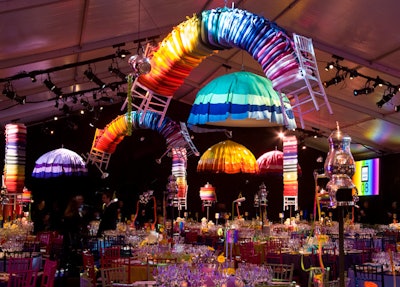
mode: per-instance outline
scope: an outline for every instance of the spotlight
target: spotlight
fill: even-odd
[[[112,98],[103,96],[104,97],[102,97],[98,100],[101,101],[112,104],[113,103],[113,99]]]
[[[373,85],[374,88],[378,87],[377,86],[381,87],[383,86],[383,82],[382,79],[379,78],[379,75],[375,80],[374,84]]]
[[[355,70],[350,70],[350,72],[348,73],[350,73],[349,77],[351,80],[358,76],[358,72]]]
[[[111,65],[108,69],[110,73],[114,74],[120,78],[124,81],[126,81],[127,77],[126,79],[127,76],[123,73],[117,68],[116,68]]]
[[[5,85],[3,91],[2,90],[3,95],[4,95],[8,98],[15,101],[20,104],[22,105],[26,103],[26,97],[22,97],[17,95],[17,94],[13,89],[12,85],[9,83]]]
[[[127,50],[118,48],[116,52],[116,56],[122,59],[126,58],[127,55],[132,54]]]
[[[355,89],[353,92],[354,96],[357,96],[363,94],[368,94],[373,92],[374,90],[374,88],[372,87],[364,87],[366,88],[358,89],[359,90]]]
[[[69,115],[70,111],[70,109],[68,105],[64,104],[62,108],[61,109],[61,110],[64,114]]]
[[[344,76],[342,75],[337,75],[337,76],[328,81],[323,82],[323,84],[326,88],[332,85],[335,85],[339,83],[344,80]]]
[[[326,71],[332,70],[334,67],[334,63],[333,62],[329,62],[328,64],[327,62],[327,66],[325,68]]]
[[[382,99],[376,103],[378,107],[378,108],[382,108],[382,106],[388,102],[394,97],[394,93],[392,92],[388,92],[388,93],[383,95]]]
[[[46,87],[60,98],[62,97],[62,93],[61,89],[56,86],[50,79],[45,79],[43,82]]]
[[[30,77],[32,83],[36,82],[37,80],[34,74],[33,73],[29,73],[29,77]]]
[[[400,111],[400,105],[396,105],[395,107],[394,105],[394,109],[397,113],[398,112]]]
[[[381,99],[381,100],[376,103],[376,104],[378,108],[382,108],[382,107],[386,102],[382,100],[384,99]]]
[[[80,102],[88,111],[92,112],[94,109],[92,105],[90,105],[90,103],[84,99],[81,99]]]
[[[104,89],[106,86],[106,84],[102,81],[95,75],[94,74],[90,68],[88,70],[84,71],[84,75],[91,81],[95,83],[102,89]]]
[[[118,92],[116,93],[117,97],[121,97],[126,98],[127,97],[127,93],[125,92]]]

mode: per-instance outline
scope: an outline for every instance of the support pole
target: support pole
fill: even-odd
[[[339,279],[340,287],[345,287],[345,264],[344,243],[344,207],[342,206],[338,206],[338,211],[339,231]]]

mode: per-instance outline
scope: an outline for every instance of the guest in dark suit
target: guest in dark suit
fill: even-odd
[[[113,199],[113,192],[107,190],[102,194],[103,210],[101,217],[97,236],[101,236],[104,231],[109,230],[115,230],[118,218],[118,205],[117,201]]]

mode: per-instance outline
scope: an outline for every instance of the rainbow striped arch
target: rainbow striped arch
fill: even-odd
[[[266,76],[272,83],[274,89],[279,90],[288,82],[299,77],[299,62],[294,50],[294,43],[282,28],[262,17],[244,10],[224,7],[205,11],[188,19],[177,26],[163,40],[153,54],[151,60],[152,68],[150,73],[140,76],[139,82],[154,93],[168,97],[172,97],[175,91],[182,85],[184,80],[194,68],[198,66],[205,58],[216,53],[220,50],[238,48],[245,50],[260,64]]]
[[[132,126],[133,129],[150,129],[156,131],[165,138],[167,146],[173,148],[182,148],[186,147],[186,142],[181,133],[181,128],[178,124],[167,117],[165,117],[159,126],[160,114],[153,112],[147,111],[142,119],[142,112],[133,111],[131,112]],[[128,133],[128,113],[124,113],[126,114],[120,115],[113,120],[102,130],[93,147],[94,148],[103,152],[113,154],[117,145],[121,142]]]

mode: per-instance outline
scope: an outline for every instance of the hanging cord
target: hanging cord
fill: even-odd
[[[127,77],[127,98],[128,102],[127,113],[127,122],[128,120],[127,127],[127,135],[130,136],[132,135],[132,90],[131,92],[133,82],[133,78],[132,74],[129,74]]]

